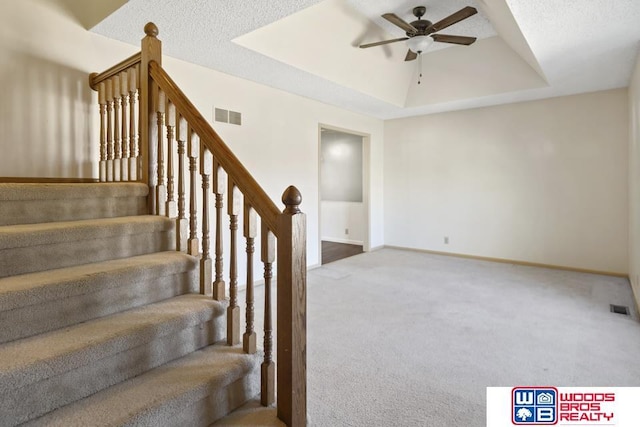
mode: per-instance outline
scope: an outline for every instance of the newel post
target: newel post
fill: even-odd
[[[278,417],[290,427],[306,426],[306,305],[306,215],[300,211],[299,206],[302,200],[299,190],[291,185],[284,192],[282,200],[286,207],[278,220],[277,253],[277,403]]]
[[[148,201],[149,213],[157,213],[156,205],[157,167],[157,150],[154,143],[151,139],[152,130],[156,125],[157,119],[153,105],[152,92],[153,82],[149,72],[149,62],[154,61],[161,65],[161,43],[157,36],[159,33],[157,26],[151,22],[145,25],[144,30],[146,35],[141,42],[140,90],[139,100],[140,116],[139,144],[140,160],[140,172],[139,176],[142,182],[148,184],[150,188]]]

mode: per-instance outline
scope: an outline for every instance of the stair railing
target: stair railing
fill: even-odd
[[[149,185],[149,213],[166,216],[176,221],[176,249],[200,258],[200,292],[219,300],[225,299],[226,288],[223,266],[223,210],[226,195],[230,237],[229,270],[229,305],[227,311],[227,345],[242,344],[244,352],[251,354],[257,352],[257,336],[254,330],[254,280],[253,263],[255,239],[260,235],[260,255],[264,268],[265,297],[264,324],[264,358],[261,368],[261,403],[266,406],[276,403],[278,417],[289,426],[306,426],[306,216],[300,210],[301,194],[294,186],[287,187],[281,199],[286,208],[281,212],[261,187],[161,66],[161,42],[157,39],[158,29],[153,23],[147,23],[140,52],[101,73],[90,75],[90,86],[97,91],[100,111],[100,181],[140,181]],[[241,339],[240,304],[238,300],[238,219],[241,213],[243,219],[242,232],[246,240],[246,310],[245,329]],[[277,260],[276,296],[277,300],[277,381],[273,354],[272,289],[272,268]],[[213,259],[210,240],[211,194],[215,195],[215,239]],[[201,182],[201,199],[198,198],[197,180]]]

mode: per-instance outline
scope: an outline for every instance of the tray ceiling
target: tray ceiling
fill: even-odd
[[[279,0],[275,1],[189,0],[170,2],[159,0],[130,0],[93,28],[94,32],[138,46],[142,27],[150,20],[158,25],[165,54],[223,72],[361,113],[385,119],[622,87],[628,84],[640,40],[640,2],[633,0],[591,0],[587,2],[576,0],[423,0],[418,2],[402,0]],[[425,18],[434,22],[468,5],[476,7],[479,13],[442,31],[447,34],[475,36],[480,40],[469,47],[436,43],[422,57],[423,83],[417,84],[418,61],[404,62],[407,46],[403,42],[367,49],[358,49],[359,44],[404,36],[401,30],[379,16],[392,11],[407,21],[415,20],[410,11],[417,5],[427,6]]]

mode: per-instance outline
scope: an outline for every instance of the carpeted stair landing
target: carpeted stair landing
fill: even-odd
[[[207,426],[255,396],[259,390],[258,358],[243,354],[242,349],[218,343],[226,337],[225,304],[198,294],[198,259],[175,250],[175,222],[168,218],[146,215],[147,186],[134,183],[102,184],[0,184],[0,426],[28,425],[39,426]]]

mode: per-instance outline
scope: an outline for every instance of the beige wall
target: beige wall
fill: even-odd
[[[243,126],[216,124],[215,128],[266,191],[279,205],[282,192],[289,184],[296,184],[303,196],[302,210],[308,215],[308,264],[319,264],[319,136],[318,127],[320,123],[370,135],[370,226],[372,247],[383,245],[383,197],[382,193],[383,145],[383,122],[304,98],[176,60],[165,59],[163,65],[199,109],[211,119],[213,106],[242,112]]]
[[[96,97],[88,88],[87,79],[90,72],[103,70],[140,49],[87,32],[66,7],[53,0],[22,0],[0,3],[0,91],[0,143],[3,154],[0,158],[0,176],[96,177],[98,160]],[[279,206],[281,193],[289,184],[296,184],[303,196],[302,210],[308,214],[308,265],[319,264],[318,243],[318,127],[320,123],[371,135],[371,170],[382,171],[383,122],[334,107],[170,58],[164,57],[163,65],[206,118],[211,121],[213,106],[243,112],[243,126],[217,125],[216,129]],[[383,245],[382,216],[382,173],[371,173],[371,246]],[[95,118],[87,119],[92,111]]]
[[[217,125],[218,131],[276,201],[289,183],[298,185],[304,196],[303,209],[309,216],[309,266],[318,263],[318,123],[371,135],[370,167],[371,205],[371,247],[386,244],[618,272],[630,270],[637,288],[640,266],[636,255],[640,236],[639,225],[631,220],[627,228],[627,142],[631,153],[638,153],[638,68],[630,92],[631,105],[636,107],[631,123],[632,137],[628,138],[629,120],[626,91],[620,90],[390,121],[373,119],[166,57],[164,65],[209,120],[214,106],[243,112],[243,126]],[[137,48],[87,32],[63,0],[25,0],[0,3],[0,149],[0,176],[96,177],[98,152],[96,123],[95,95],[87,86],[87,74],[107,67],[135,52]],[[636,156],[631,155],[631,218],[640,210],[640,198],[634,184],[639,173]],[[627,260],[627,231],[630,227],[629,256]],[[450,238],[448,246],[443,243],[444,235]]]
[[[135,48],[88,33],[72,16],[66,4],[61,1],[22,0],[0,2],[0,123],[0,176],[92,177],[97,175],[95,163],[97,157],[96,120],[89,120],[89,111],[93,108],[92,95],[87,83],[88,73],[107,67],[116,58],[130,56]]]
[[[628,111],[626,90],[621,89],[566,97],[388,121],[385,125],[385,244],[390,245],[620,273],[628,272],[627,247],[627,179]],[[449,237],[450,244],[444,244],[444,236]]]
[[[629,115],[630,119],[629,152],[629,275],[638,307],[640,307],[640,55],[639,53],[636,63],[635,69],[632,76],[629,88]]]

